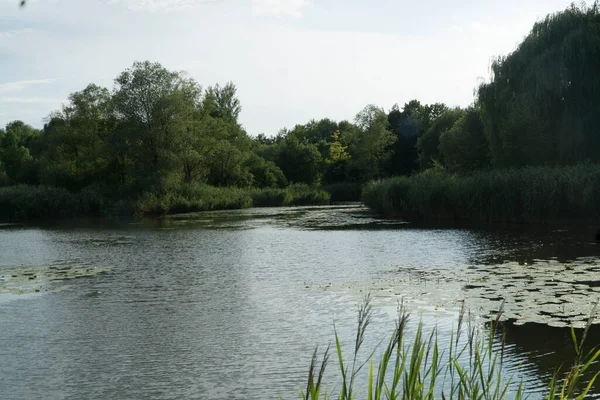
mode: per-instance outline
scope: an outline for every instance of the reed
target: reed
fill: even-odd
[[[536,167],[483,171],[476,172],[468,175],[455,175],[444,172],[423,173],[409,177],[397,177],[369,183],[365,188],[362,200],[369,207],[381,214],[413,220],[437,220],[446,219],[491,222],[549,222],[555,220],[598,220],[600,216],[600,164],[582,164],[574,166]]]
[[[364,303],[359,307],[357,332],[350,364],[345,364],[339,335],[335,332],[335,345],[338,363],[337,372],[341,387],[338,393],[329,392],[324,379],[330,356],[329,347],[324,353],[320,365],[318,361],[318,347],[314,352],[311,360],[306,388],[301,390],[302,400],[325,400],[329,399],[348,400],[361,398],[370,400],[395,399],[523,399],[528,396],[524,383],[512,382],[512,377],[503,375],[502,369],[504,345],[494,347],[494,338],[499,334],[501,312],[487,325],[489,329],[478,329],[475,325],[468,323],[464,326],[465,308],[461,310],[457,329],[453,331],[448,345],[442,345],[436,328],[428,333],[424,332],[422,321],[418,323],[413,339],[409,339],[406,330],[411,315],[401,306],[395,329],[388,340],[381,356],[375,361],[375,349],[362,361],[358,356],[371,318],[371,297],[367,296]],[[587,330],[591,324],[591,317],[581,338],[577,338],[574,329],[570,329],[578,356],[570,369],[565,373],[558,369],[550,383],[544,397],[548,399],[582,399],[587,396],[598,374],[594,375],[587,382],[581,379],[600,355],[600,350],[595,348],[587,352],[583,350]],[[359,392],[355,386],[356,377],[367,364],[366,380],[368,386]]]

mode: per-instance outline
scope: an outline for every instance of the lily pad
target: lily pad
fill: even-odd
[[[70,265],[31,266],[24,266],[13,268],[6,268],[0,269],[0,294],[21,294],[36,293],[53,292],[67,288],[65,285],[59,286],[55,283],[85,277],[91,277],[112,271],[111,267],[98,267],[79,265]]]

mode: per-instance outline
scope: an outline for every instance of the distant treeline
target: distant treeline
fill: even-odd
[[[217,193],[203,187],[219,187],[221,192],[242,189],[249,193],[264,192],[258,204],[292,203],[266,199],[269,192],[280,197],[289,185],[299,185],[322,203],[321,188],[329,188],[334,200],[357,200],[363,184],[396,176],[413,176],[405,182],[417,181],[420,174],[437,174],[447,180],[466,176],[478,171],[535,166],[561,166],[600,162],[600,14],[597,5],[573,6],[536,23],[529,34],[513,53],[493,60],[491,80],[478,88],[474,103],[466,108],[451,108],[441,103],[425,104],[413,100],[401,106],[395,105],[388,111],[369,104],[351,121],[316,120],[270,135],[249,136],[238,121],[241,105],[232,83],[204,88],[184,73],[169,71],[157,63],[137,62],[117,76],[112,90],[91,84],[81,91],[71,94],[62,108],[51,113],[40,131],[18,121],[11,122],[0,133],[0,187],[28,187],[58,189],[82,198],[95,198],[101,206],[81,207],[82,213],[103,214],[116,209],[142,213],[174,212],[180,208],[174,204],[210,204],[209,200],[199,198]],[[379,192],[371,186],[369,204],[379,209],[372,194]],[[232,202],[241,206],[258,205],[254,201]]]

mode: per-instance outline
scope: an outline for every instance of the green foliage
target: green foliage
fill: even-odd
[[[379,342],[383,345],[375,358],[377,349],[370,350],[365,358],[359,356],[372,316],[371,296],[367,295],[364,302],[359,306],[356,336],[349,363],[345,361],[340,338],[335,330],[335,351],[338,367],[339,393],[330,394],[325,381],[325,373],[329,364],[330,352],[328,347],[322,357],[322,362],[318,362],[318,346],[314,351],[309,368],[306,389],[300,389],[303,400],[325,400],[333,398],[344,400],[363,398],[370,400],[393,399],[494,399],[524,399],[529,397],[524,382],[513,382],[513,376],[507,376],[503,368],[504,346],[496,346],[495,338],[502,336],[501,310],[497,318],[487,323],[487,329],[480,330],[469,321],[464,325],[466,311],[463,306],[459,315],[457,328],[445,339],[440,336],[436,327],[426,334],[422,321],[418,323],[412,339],[406,330],[411,316],[401,304],[396,326],[389,340]],[[596,347],[584,352],[583,346],[593,319],[592,315],[580,339],[578,339],[573,328],[571,332],[577,355],[572,367],[565,372],[558,368],[542,397],[549,400],[585,399],[600,373],[590,377],[587,384],[581,379],[600,356],[600,350]],[[368,364],[368,370],[363,374],[367,379],[367,387],[360,390],[355,387],[356,378]]]
[[[25,184],[61,187],[77,195],[89,187],[111,188],[97,193],[106,196],[102,209],[129,210],[139,200],[138,212],[161,213],[165,211],[242,207],[251,204],[288,204],[330,201],[314,191],[293,187],[281,192],[288,184],[329,185],[333,200],[355,199],[363,183],[392,176],[414,176],[370,185],[364,197],[374,208],[418,218],[543,219],[552,215],[549,209],[561,214],[583,215],[577,206],[570,212],[565,188],[548,191],[557,185],[533,170],[484,172],[491,167],[505,168],[578,164],[584,162],[600,162],[600,76],[597,72],[600,58],[600,12],[596,2],[592,7],[572,6],[537,23],[514,52],[493,62],[491,82],[479,86],[475,105],[465,110],[448,108],[442,103],[423,104],[416,99],[387,111],[370,104],[357,114],[354,122],[320,119],[296,126],[291,130],[282,129],[277,136],[250,138],[238,120],[242,108],[234,84],[208,86],[206,90],[182,72],[170,71],[156,62],[136,62],[115,78],[113,91],[93,84],[70,95],[67,104],[51,114],[41,132],[19,121],[10,122],[0,134],[0,186]],[[544,182],[543,194],[559,193],[560,207],[517,186],[533,178]],[[213,203],[197,200],[205,195],[183,195],[184,186],[202,187],[206,184],[224,189],[214,195],[224,199]],[[492,215],[498,207],[510,210],[496,217]],[[245,195],[226,194],[232,187]],[[113,197],[113,192],[119,194],[123,206]],[[473,174],[454,177],[450,173]],[[559,174],[557,170],[548,170],[552,176]],[[570,169],[560,173],[570,177]],[[480,184],[479,192],[470,188]]]
[[[352,134],[348,139],[351,158],[348,163],[349,177],[353,180],[363,182],[381,176],[385,165],[392,153],[390,147],[396,140],[394,136],[388,129],[388,118],[386,114],[382,109],[373,105],[369,105],[356,115],[355,121],[359,131]]]
[[[441,349],[441,340],[435,327],[428,335],[424,331],[422,322],[418,323],[413,340],[409,339],[406,331],[410,316],[404,308],[400,309],[396,327],[385,345],[376,365],[374,349],[364,360],[359,355],[371,318],[372,309],[368,295],[364,303],[359,308],[356,338],[350,364],[344,361],[343,350],[339,336],[335,332],[335,339],[339,378],[342,383],[336,398],[342,400],[365,398],[370,400],[391,399],[432,399],[437,398],[482,399],[526,398],[524,387],[522,383],[510,394],[511,377],[503,376],[501,369],[503,353],[494,346],[494,336],[501,326],[496,322],[490,323],[489,332],[478,332],[475,326],[468,325],[467,340],[460,341],[464,312],[460,315],[457,331],[453,331],[449,340],[449,348],[445,353]],[[318,348],[313,355],[309,371],[306,391],[302,390],[302,399],[315,400],[333,398],[325,388],[325,371],[329,362],[329,348],[325,352],[320,367],[317,362]],[[368,370],[364,373],[368,382],[367,387],[360,391],[355,387],[356,377],[368,364]],[[358,397],[357,393],[366,391],[366,395]]]
[[[190,184],[182,186],[179,190],[158,194],[147,192],[137,201],[136,214],[141,215],[162,215],[172,213],[182,213],[228,209],[240,209],[252,207],[264,207],[298,205],[308,205],[327,204],[330,199],[329,193],[321,189],[312,188],[305,184],[295,184],[284,189],[272,188],[257,189],[253,188],[223,187],[216,187],[204,184]]]
[[[228,82],[223,88],[218,84],[208,88],[202,104],[204,111],[214,118],[221,119],[230,123],[237,124],[238,118],[241,111],[241,105],[239,100],[236,96],[237,90],[232,82]]]
[[[418,153],[418,157],[420,168],[424,170],[432,166],[435,161],[444,162],[443,158],[439,151],[440,139],[443,133],[451,129],[464,113],[463,109],[457,108],[444,111],[438,118],[434,119],[430,126],[417,141],[416,146]]]
[[[550,15],[536,23],[529,34],[513,53],[495,60],[492,65],[492,81],[479,87],[477,103],[482,110],[493,162],[498,166],[539,165],[544,164],[571,164],[587,160],[600,162],[600,140],[597,133],[600,128],[600,115],[597,111],[600,104],[600,76],[597,72],[600,55],[600,14],[597,3],[590,7],[573,5],[562,12]]]
[[[322,188],[329,193],[331,197],[331,201],[336,202],[351,202],[360,201],[361,197],[362,189],[363,185],[361,183],[347,182],[343,182],[341,183],[336,183],[323,185]]]
[[[17,185],[19,186],[0,187],[0,220],[23,220],[74,217],[88,215],[100,215],[103,209],[104,196],[99,195],[97,188],[90,187],[75,195],[65,189],[43,186]]]
[[[278,165],[284,173],[290,183],[298,183],[315,184],[319,182],[321,173],[321,165],[323,161],[320,153],[317,149],[315,145],[301,143],[295,136],[289,136],[281,145],[279,151]]]
[[[462,176],[453,175],[443,172],[419,174],[411,177],[398,177],[370,183],[363,192],[363,202],[369,207],[382,214],[416,220],[460,219],[491,222],[548,222],[566,220],[597,220],[600,216],[600,165],[589,164],[567,167],[530,167],[519,169],[481,171]]]
[[[21,169],[25,163],[31,159],[28,148],[18,144],[18,140],[16,134],[12,131],[8,131],[4,136],[0,145],[0,160],[2,163],[4,172],[11,182],[18,182],[20,177]]]
[[[412,100],[404,105],[402,112],[396,104],[388,115],[388,120],[390,128],[396,139],[391,148],[391,156],[387,167],[388,175],[408,175],[418,170],[419,150],[418,143],[423,134],[429,130],[436,119],[448,109],[444,104],[438,103],[430,105],[423,105],[417,100]]]
[[[137,202],[136,207],[136,214],[141,215],[162,215],[170,213],[181,213],[218,210],[227,209],[238,209],[247,208],[252,206],[252,198],[247,190],[233,187],[215,187],[203,184],[190,184],[185,186],[180,191],[173,191],[160,195],[150,192],[145,193]]]
[[[348,151],[348,146],[344,146],[341,140],[339,129],[331,134],[331,142],[329,146],[329,152],[325,161],[324,182],[330,183],[335,182],[341,182],[347,179],[346,174],[349,160],[352,158]]]
[[[440,137],[439,151],[444,160],[446,165],[450,171],[464,172],[478,170],[488,167],[490,163],[489,148],[487,140],[484,134],[484,127],[478,111],[471,107],[467,109],[461,117],[454,123],[450,129],[442,133]]]
[[[254,153],[251,153],[246,163],[249,172],[252,176],[252,186],[260,188],[277,187],[282,188],[288,185],[287,180],[282,170],[272,161],[266,161],[261,157]]]
[[[292,195],[289,190],[284,189],[270,188],[263,189],[255,190],[251,192],[253,204],[256,207],[271,207],[288,206],[292,204],[293,200]]]
[[[291,197],[291,205],[309,205],[328,204],[331,197],[329,193],[323,189],[311,187],[306,184],[293,184],[288,187],[287,190]]]

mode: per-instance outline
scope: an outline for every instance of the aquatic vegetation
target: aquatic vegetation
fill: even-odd
[[[147,192],[137,197],[125,194],[110,194],[109,189],[96,186],[89,186],[76,193],[71,192],[66,189],[47,186],[18,185],[16,186],[0,187],[0,221],[67,218],[87,216],[154,215],[177,214],[204,211],[239,209],[257,207],[329,204],[331,196],[326,190],[304,184],[294,184],[283,189],[269,188],[216,187],[204,184],[190,184],[181,187],[177,190],[161,194]]]
[[[574,262],[567,264],[552,260],[541,260],[528,264],[509,262],[497,265],[467,265],[451,269],[440,268],[398,267],[387,277],[363,282],[346,282],[314,287],[318,290],[342,293],[356,294],[362,292],[372,292],[375,300],[384,304],[393,304],[401,299],[412,308],[423,310],[432,310],[436,313],[449,312],[464,303],[472,312],[484,318],[497,318],[518,325],[529,323],[541,324],[561,328],[572,326],[576,328],[584,328],[595,305],[600,299],[600,267],[596,258],[580,258]],[[593,323],[600,323],[598,319]]]
[[[494,339],[501,329],[498,318],[488,323],[488,330],[480,330],[466,318],[466,309],[464,305],[459,316],[457,328],[453,331],[446,350],[442,345],[443,340],[435,329],[428,333],[424,331],[422,322],[418,323],[412,341],[407,334],[407,326],[411,315],[401,305],[396,326],[381,355],[375,359],[376,350],[371,351],[366,358],[358,358],[371,318],[371,297],[367,295],[363,304],[359,305],[356,338],[350,364],[345,361],[339,335],[335,331],[335,351],[339,367],[336,371],[341,382],[339,392],[330,394],[325,382],[325,373],[331,357],[329,348],[324,352],[322,362],[318,362],[318,347],[314,350],[309,369],[306,387],[301,389],[303,400],[331,399],[346,400],[364,398],[369,400],[388,399],[505,399],[523,399],[528,397],[527,390],[523,382],[516,382],[502,369],[504,345],[494,346]],[[591,377],[583,378],[590,367],[600,356],[600,349],[584,350],[587,331],[591,323],[592,318],[579,339],[572,328],[572,337],[577,356],[572,365],[565,373],[558,367],[543,397],[550,399],[584,399],[589,392],[599,373]],[[355,385],[358,374],[366,367],[368,368],[366,389],[358,390]]]
[[[581,164],[576,166],[546,167],[531,167],[516,169],[481,171],[466,175],[455,175],[444,172],[418,174],[411,177],[399,177],[373,182],[365,187],[362,200],[367,206],[379,213],[411,220],[466,220],[488,222],[548,222],[570,220],[597,220],[600,216],[600,165],[592,164]]]
[[[47,292],[52,292],[66,288],[65,286],[57,287],[55,283],[86,277],[96,276],[100,274],[108,273],[113,269],[110,267],[96,267],[79,265],[61,264],[41,266],[24,266],[13,268],[6,268],[0,269],[0,294],[23,294]]]
[[[252,207],[327,204],[330,199],[329,193],[321,189],[303,184],[295,184],[283,189],[266,188],[262,189],[229,187],[216,187],[198,184],[185,186],[180,192],[158,195],[151,193],[147,193],[137,202],[137,215],[159,215],[185,213],[203,211],[241,209]]]

